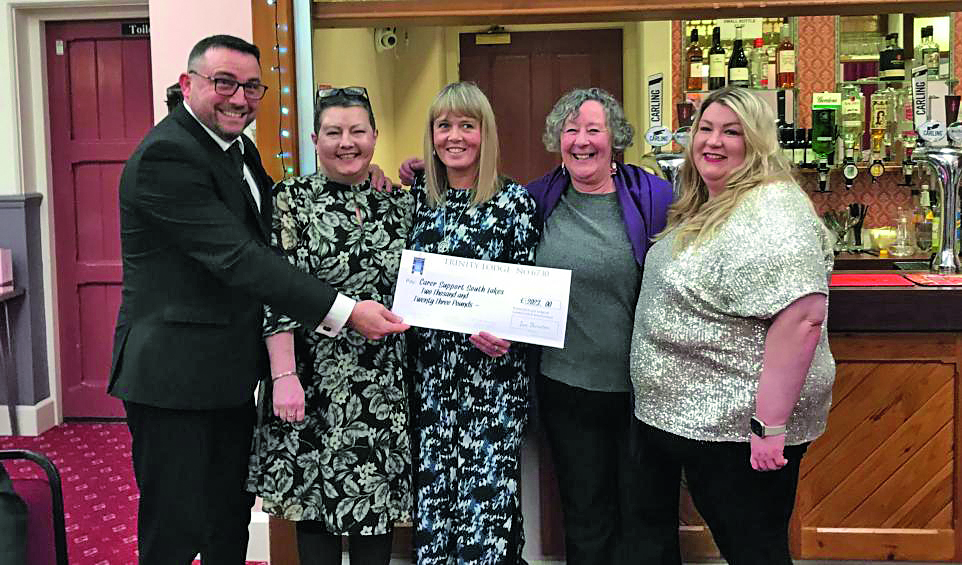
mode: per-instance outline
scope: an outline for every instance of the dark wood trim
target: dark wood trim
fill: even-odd
[[[269,561],[271,565],[299,565],[299,558],[297,548],[295,527],[293,522],[270,516],[269,519]]]
[[[690,0],[686,1],[658,0],[530,0],[523,2],[512,0],[441,0],[323,1],[312,2],[312,19],[314,28],[339,27],[367,27],[379,25],[463,25],[590,22],[604,21],[658,20],[758,16],[846,15],[865,15],[902,12],[922,13],[951,11],[958,8],[958,0],[902,0],[898,2],[855,0],[775,0],[746,2],[737,0]]]
[[[252,12],[253,42],[261,51],[262,80],[269,88],[266,95],[260,102],[258,113],[256,143],[266,170],[276,182],[288,176],[284,169],[286,165],[294,168],[293,174],[299,174],[298,147],[298,116],[296,100],[296,80],[294,54],[293,0],[277,0],[273,6],[262,0],[251,0]],[[275,67],[282,68],[291,88],[289,93],[282,93]],[[279,37],[287,48],[286,53],[280,53],[276,48]],[[282,128],[290,131],[290,137],[282,138],[279,134]],[[287,27],[286,31],[276,30],[275,22]],[[282,105],[290,109],[286,116],[279,111]],[[289,154],[282,160],[277,157],[282,153]]]
[[[962,376],[957,373],[955,381],[954,417],[954,453],[953,502],[953,524],[957,531],[954,540],[955,558],[962,556],[962,536],[958,530],[962,529],[962,494]],[[962,360],[962,336],[957,336],[954,348],[956,359]]]

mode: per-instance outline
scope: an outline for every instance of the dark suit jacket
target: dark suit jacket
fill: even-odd
[[[115,335],[109,393],[124,400],[165,408],[204,409],[237,406],[250,400],[256,380],[267,377],[269,370],[262,332],[264,302],[315,329],[337,298],[335,289],[296,269],[268,247],[272,183],[251,140],[244,135],[246,164],[259,184],[261,199],[260,214],[241,174],[228,156],[182,105],[151,130],[127,162],[120,180],[120,214],[123,269],[123,292]]]

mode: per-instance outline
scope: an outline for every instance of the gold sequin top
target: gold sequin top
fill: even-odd
[[[760,377],[766,333],[775,315],[799,298],[814,293],[828,294],[828,281],[833,262],[832,243],[806,195],[792,182],[773,182],[751,190],[710,240],[673,255],[674,231],[654,244],[647,254],[642,285],[635,317],[630,366],[636,401],[635,416],[650,425],[689,439],[712,441],[749,441],[749,419],[755,412],[755,394]],[[793,445],[816,439],[824,430],[830,404],[835,368],[824,327],[799,399],[788,423],[786,444]]]

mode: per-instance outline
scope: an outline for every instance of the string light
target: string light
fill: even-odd
[[[292,101],[288,99],[295,92],[291,83],[291,74],[288,65],[291,61],[282,59],[290,56],[290,40],[287,23],[281,22],[278,4],[276,0],[266,0],[268,6],[272,7],[274,18],[275,38],[273,50],[274,60],[270,68],[270,72],[275,75],[279,88],[278,104],[279,114],[279,130],[277,134],[279,138],[279,150],[274,157],[280,161],[280,168],[287,177],[296,174],[296,158],[290,148],[292,133],[288,125],[291,114],[291,107]]]

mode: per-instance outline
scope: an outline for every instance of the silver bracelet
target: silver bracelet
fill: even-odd
[[[280,379],[291,376],[296,376],[297,374],[296,370],[291,370],[279,374],[277,375],[272,376],[272,381],[275,382]]]

